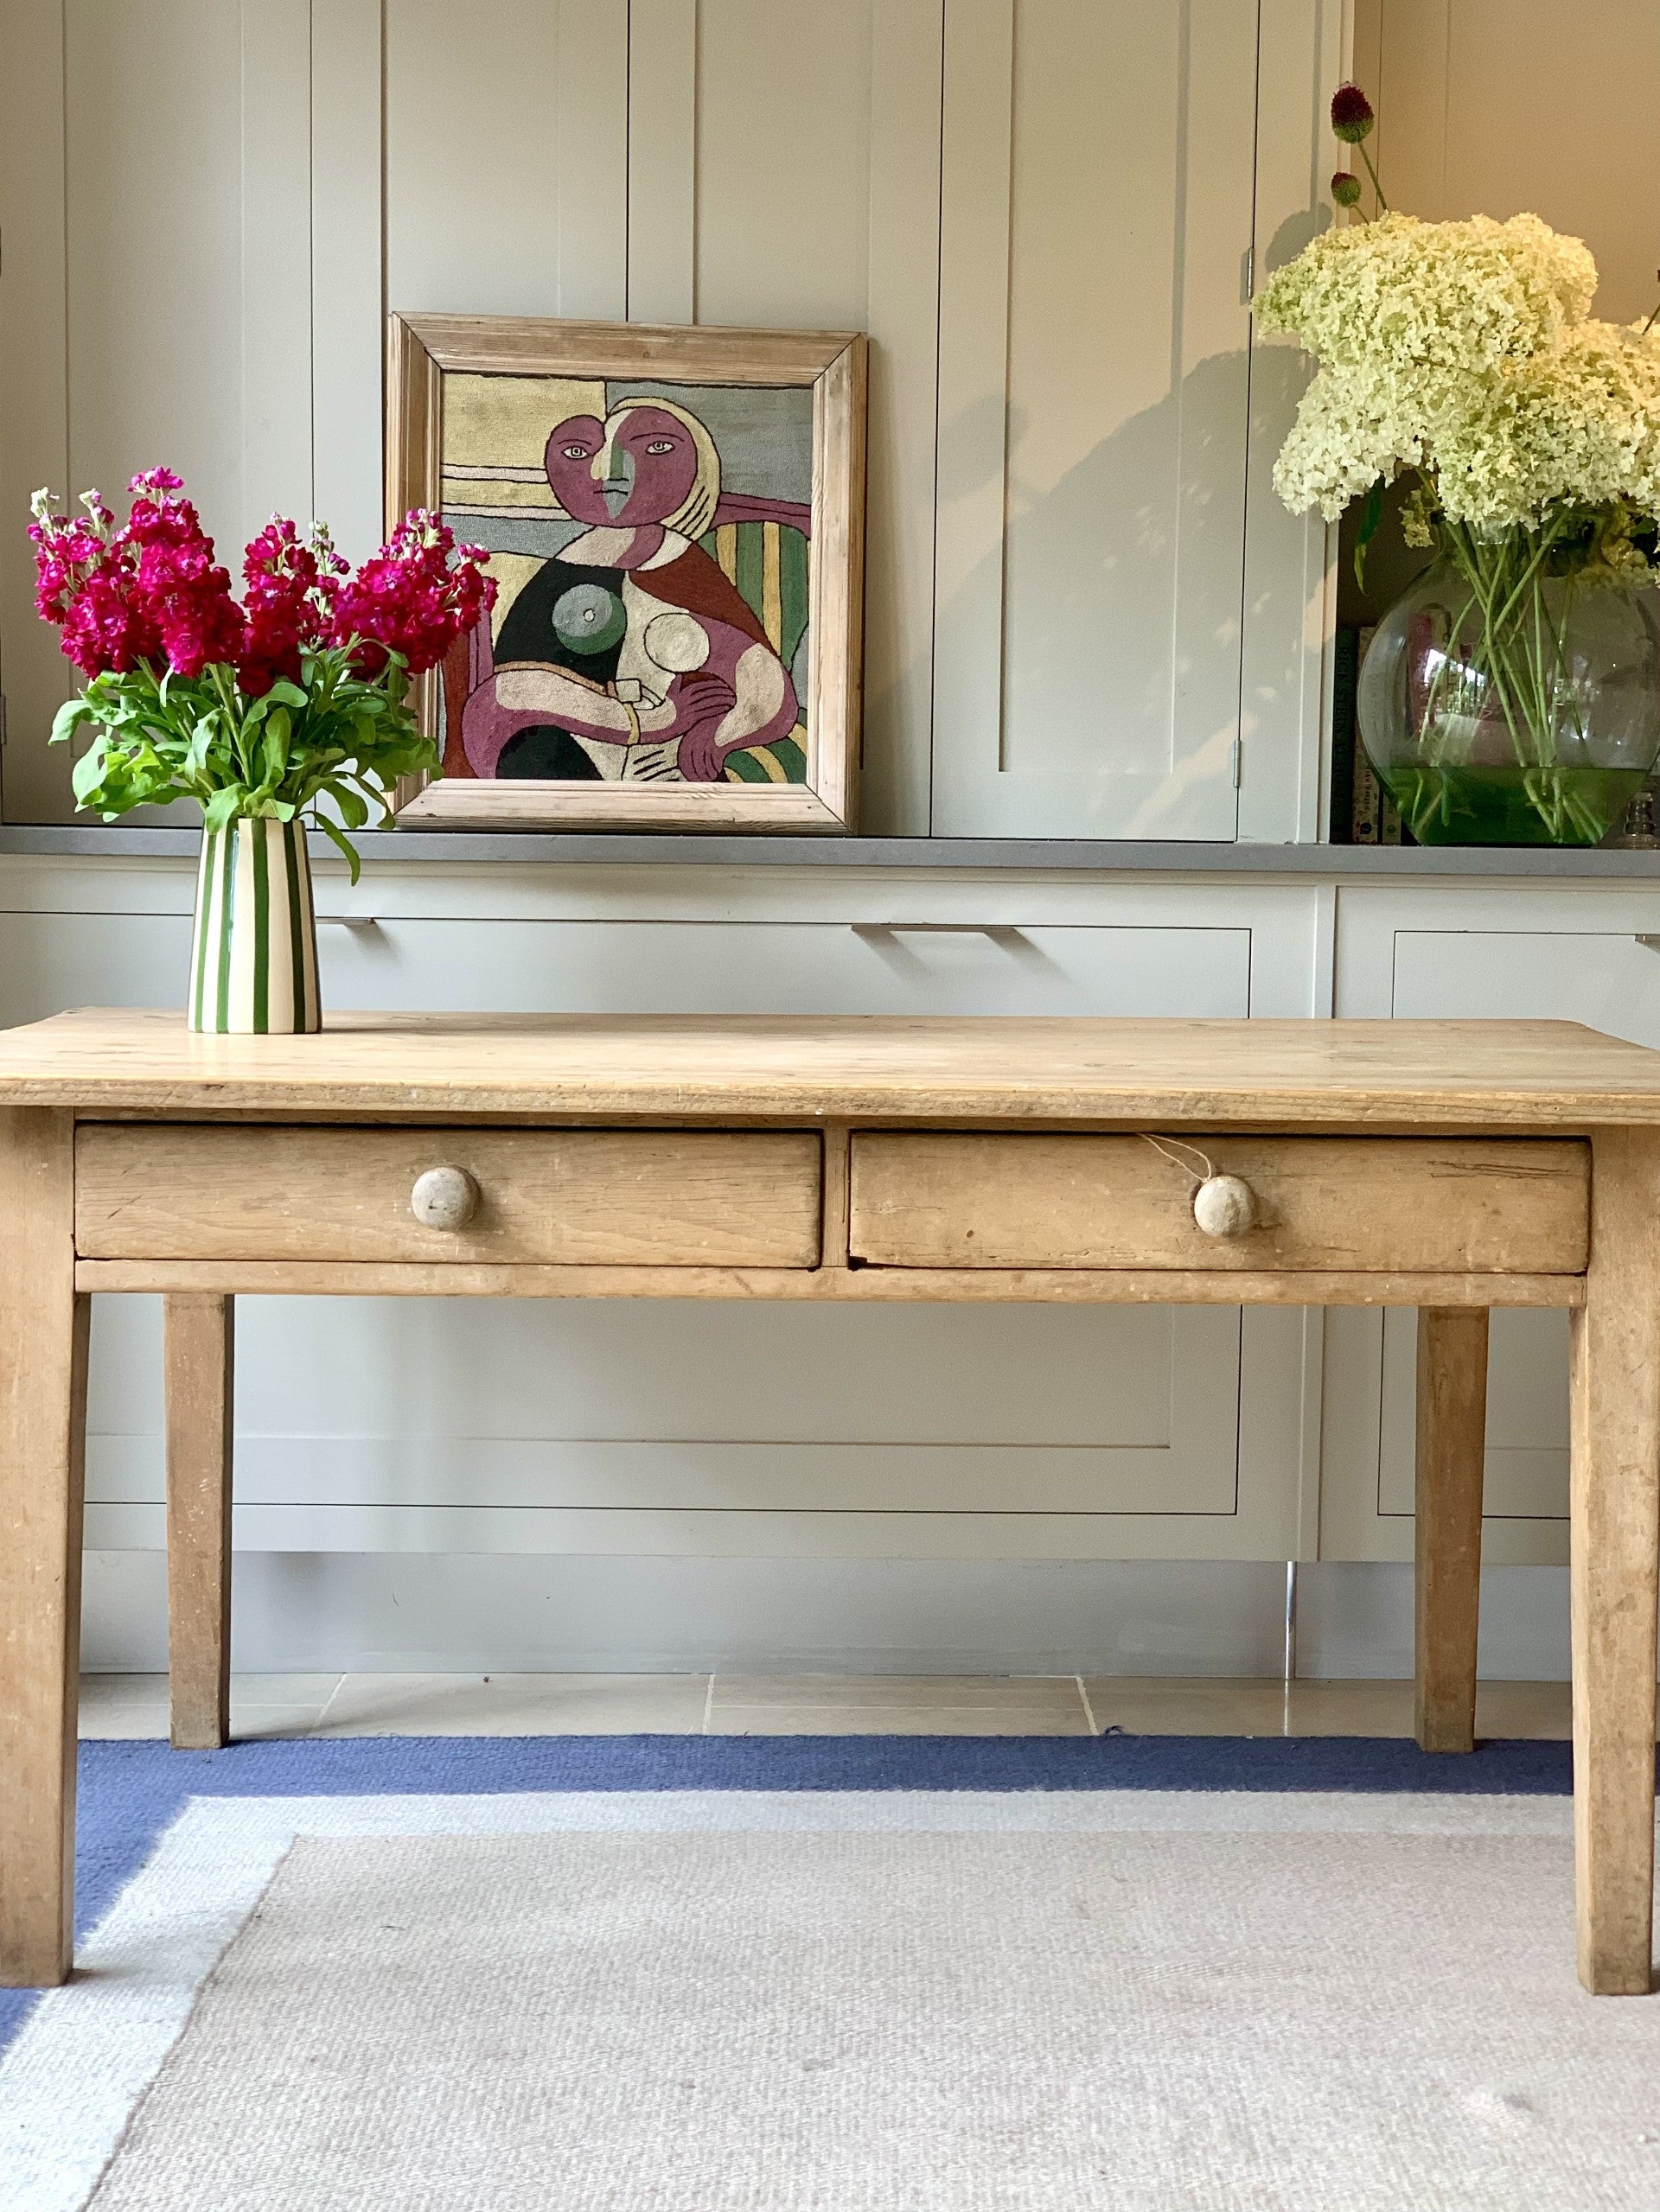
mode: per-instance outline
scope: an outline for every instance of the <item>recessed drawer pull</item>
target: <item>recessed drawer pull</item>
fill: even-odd
[[[1004,924],[924,921],[910,922],[898,921],[858,922],[849,925],[853,934],[861,938],[880,938],[922,934],[970,936],[980,936],[1006,947],[1012,943],[1025,944],[1025,932],[1016,925]]]
[[[448,1165],[427,1170],[416,1179],[411,1195],[411,1209],[416,1220],[425,1227],[438,1232],[456,1233],[468,1226],[477,1210],[480,1196],[479,1184],[467,1170]]]
[[[1192,1213],[1197,1226],[1206,1235],[1221,1238],[1244,1234],[1255,1226],[1258,1216],[1256,1196],[1248,1182],[1232,1174],[1214,1174],[1198,1182],[1192,1195]]]

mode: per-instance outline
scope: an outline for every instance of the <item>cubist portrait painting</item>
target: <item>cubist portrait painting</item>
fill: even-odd
[[[454,374],[444,380],[442,451],[442,510],[459,536],[484,545],[500,588],[494,615],[450,654],[443,683],[443,762],[445,778],[629,783],[798,783],[805,780],[812,515],[812,389]]]

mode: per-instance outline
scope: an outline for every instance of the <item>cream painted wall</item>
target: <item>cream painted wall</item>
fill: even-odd
[[[1354,73],[1379,109],[1376,159],[1391,205],[1432,220],[1535,212],[1555,227],[1583,239],[1595,255],[1602,280],[1594,311],[1612,321],[1646,317],[1660,297],[1660,7],[1647,0],[1355,0]]]
[[[1315,833],[1325,538],[1276,510],[1265,476],[1302,373],[1284,347],[1250,349],[1248,275],[1320,222],[1319,114],[1341,66],[1341,0],[0,0],[0,673],[11,715],[3,794],[10,819],[62,816],[67,762],[39,745],[67,672],[30,609],[22,505],[35,485],[116,491],[135,469],[166,458],[184,472],[224,550],[237,546],[274,507],[325,516],[354,555],[380,535],[381,332],[386,307],[865,328],[872,337],[865,826],[876,831],[1296,837]]]
[[[274,507],[325,513],[355,551],[379,534],[382,312],[387,305],[655,319],[860,325],[873,335],[866,826],[877,831],[1316,837],[1325,537],[1280,511],[1266,479],[1304,373],[1293,348],[1250,341],[1244,283],[1326,220],[1325,98],[1352,53],[1382,112],[1377,146],[1393,198],[1427,215],[1529,207],[1588,239],[1604,271],[1603,312],[1644,315],[1660,294],[1650,182],[1660,163],[1660,8],[1639,0],[0,0],[0,674],[11,728],[0,793],[10,819],[62,815],[67,764],[37,743],[67,673],[30,608],[22,507],[35,485],[114,487],[163,456],[182,466],[220,539],[235,545]]]
[[[1323,220],[1325,97],[1346,65],[1339,0],[0,0],[0,523],[39,481],[114,483],[163,452],[180,462],[233,542],[275,507],[330,513],[356,551],[376,534],[383,306],[864,325],[874,334],[868,779],[872,828],[1082,829],[1096,737],[1147,827],[1276,838],[1316,835],[1325,539],[1282,513],[1266,478],[1303,370],[1284,344],[1245,347],[1242,254],[1283,258]],[[663,1310],[645,1361],[614,1313],[341,1310],[246,1314],[241,1540],[271,1602],[241,1649],[252,1663],[334,1665],[343,1653],[645,1664],[676,1653],[1036,1666],[1070,1653],[1130,1669],[1273,1663],[1274,1559],[1392,1560],[1410,1546],[1389,1424],[1404,1401],[1382,1345],[1293,1315],[1185,1317],[924,1312],[873,1338],[859,1316],[803,1319],[795,1355],[814,1373],[859,1372],[856,1405],[777,1386],[765,1316]],[[332,1003],[1321,1014],[1392,1010],[1394,946],[1426,895],[1340,929],[1337,896],[1314,883],[971,874],[423,868],[322,885]],[[1635,313],[1654,251],[1609,142],[1651,174],[1657,67],[1649,10],[1591,2],[1573,54],[1544,8],[1386,3],[1357,27],[1382,71],[1386,162],[1407,163],[1405,73],[1491,53],[1498,74],[1483,175],[1502,169],[1526,73],[1502,26],[1536,21],[1566,117],[1517,195],[1584,231]],[[181,988],[190,882],[182,865],[9,858],[0,867],[0,1021],[90,999],[153,1001]],[[108,1599],[106,1661],[153,1648],[160,1488],[154,1308],[111,1300],[99,1324],[92,1533],[111,1592],[133,1563],[143,1600]],[[1114,614],[1105,554],[1164,574],[1105,673],[1165,685],[1164,718],[1077,715],[1042,648],[1046,592]],[[63,674],[50,634],[29,620],[24,541],[0,526],[0,674],[12,706],[5,780],[14,815],[56,806],[58,766],[36,743]],[[1629,1005],[1646,894],[1513,892],[1498,926],[1568,939],[1576,991],[1588,935],[1607,941],[1606,1003]],[[1488,1531],[1491,1558],[1518,1564],[1560,1556],[1559,1501],[1516,1491]],[[1060,132],[1044,98],[1072,12],[1091,25]],[[500,1644],[444,1611],[444,1577],[504,1599]],[[367,1628],[383,1570],[394,1610],[418,1567],[423,1643]],[[1246,1628],[1222,1634],[1216,1581],[1153,1563],[1199,1558],[1250,1591]],[[1146,113],[1112,84],[1114,16],[1140,41]],[[1465,934],[1495,896],[1473,885],[1437,895],[1436,928]],[[1561,1478],[1522,1457],[1535,1401],[1498,1434],[1506,1480]],[[788,117],[757,183],[744,119],[769,101]],[[1236,817],[1222,750],[1230,653],[1243,746]],[[1514,1011],[1542,1010],[1545,960],[1522,952]],[[137,100],[182,118],[164,146],[135,122]],[[1046,220],[1074,160],[1083,218]],[[794,1647],[795,1592],[831,1593]],[[653,1593],[643,1611],[611,1617],[630,1576]],[[963,932],[908,939],[876,925],[921,920]],[[1044,1591],[1085,1593],[1051,1635]],[[508,143],[512,191],[488,188]]]

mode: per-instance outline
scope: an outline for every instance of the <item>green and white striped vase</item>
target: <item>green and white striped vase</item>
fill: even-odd
[[[191,1031],[220,1034],[293,1034],[316,1032],[321,1026],[313,892],[303,825],[270,819],[237,818],[220,830],[204,831],[197,889],[188,1017]]]

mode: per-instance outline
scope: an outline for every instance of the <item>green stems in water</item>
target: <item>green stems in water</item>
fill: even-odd
[[[1423,704],[1417,749],[1427,771],[1442,771],[1466,753],[1491,701],[1497,705],[1527,795],[1555,842],[1569,836],[1593,840],[1597,827],[1575,793],[1573,767],[1561,760],[1564,744],[1575,754],[1587,737],[1570,679],[1567,642],[1575,579],[1570,571],[1561,580],[1561,609],[1552,610],[1550,562],[1564,531],[1558,521],[1535,533],[1515,529],[1497,539],[1483,539],[1465,525],[1442,520],[1441,533],[1446,552],[1469,589],[1469,597],[1453,619]],[[1444,776],[1430,775],[1424,796],[1443,790]],[[1473,612],[1480,617],[1475,634],[1465,636],[1465,625]]]

